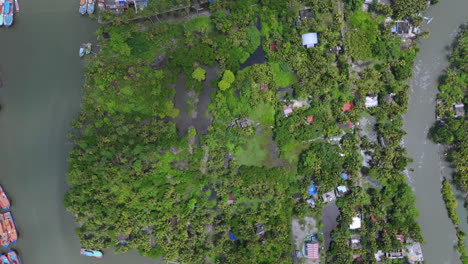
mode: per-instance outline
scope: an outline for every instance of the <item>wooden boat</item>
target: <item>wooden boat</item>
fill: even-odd
[[[87,0],[80,0],[80,3],[79,12],[81,15],[85,15],[87,11]]]
[[[86,43],[85,46],[85,54],[87,55],[91,53],[92,48],[92,44],[90,43]]]
[[[87,13],[89,14],[93,14],[94,12],[95,7],[95,3],[94,0],[87,0]]]
[[[15,9],[17,13],[20,11],[19,4],[18,5],[18,0],[15,0]]]
[[[4,191],[3,187],[0,184],[0,207],[5,210],[9,210],[10,206],[10,202],[5,192]]]
[[[0,260],[2,264],[12,264],[5,255],[1,254],[0,256]]]
[[[17,232],[15,224],[12,216],[10,212],[8,212],[3,214],[3,219],[5,223],[6,228],[9,240],[12,243],[16,243],[17,239]]]
[[[4,24],[6,27],[10,27],[13,23],[13,11],[14,5],[13,0],[5,0],[4,7],[3,6],[4,10],[3,14],[4,16]]]
[[[103,253],[102,252],[97,250],[93,250],[81,248],[80,250],[80,254],[84,256],[94,257],[99,259],[103,257]]]
[[[18,255],[14,250],[9,250],[7,256],[8,256],[8,260],[9,260],[11,264],[21,264],[21,262]]]
[[[7,247],[8,247],[10,243],[8,237],[8,233],[6,227],[5,222],[2,215],[0,215],[0,245],[6,248]]]
[[[79,56],[82,57],[85,55],[85,48],[86,50],[85,44],[81,44],[79,50]]]
[[[3,24],[4,18],[4,0],[0,0],[0,26],[4,25]]]

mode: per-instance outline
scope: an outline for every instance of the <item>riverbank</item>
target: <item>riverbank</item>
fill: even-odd
[[[459,25],[467,21],[466,12],[460,11],[468,8],[468,3],[464,1],[452,1],[451,4],[438,4],[428,9],[427,16],[434,17],[434,21],[424,27],[431,32],[431,38],[420,43],[420,52],[416,60],[413,73],[414,78],[410,82],[411,88],[409,92],[410,98],[409,110],[405,117],[405,129],[407,133],[404,140],[409,156],[414,159],[413,165],[409,166],[415,170],[409,172],[409,181],[414,190],[417,200],[417,204],[420,214],[418,220],[421,225],[426,242],[423,248],[426,258],[433,263],[460,263],[459,256],[454,248],[457,238],[455,229],[447,215],[444,202],[439,194],[443,176],[450,177],[452,170],[449,164],[439,157],[439,147],[431,142],[427,136],[429,129],[435,121],[435,111],[438,81],[440,76],[447,67],[447,60],[448,50],[445,48],[450,46],[457,33]],[[468,229],[466,221],[461,221],[460,227],[465,233]],[[459,204],[463,204],[463,200],[457,197]],[[460,205],[458,210],[466,211]]]

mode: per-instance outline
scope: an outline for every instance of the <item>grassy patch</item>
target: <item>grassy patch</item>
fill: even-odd
[[[292,140],[281,149],[281,158],[282,158],[288,163],[289,167],[294,168],[297,166],[299,160],[299,156],[303,151],[309,147],[310,143],[303,143],[296,140]]]
[[[188,31],[206,32],[210,32],[212,28],[212,25],[210,21],[210,18],[205,16],[201,16],[186,21],[185,25],[185,29]]]
[[[267,138],[263,133],[259,134],[255,134],[252,138],[248,139],[246,143],[243,147],[239,148],[235,154],[236,161],[241,165],[256,166],[261,166],[263,162],[267,156],[266,150]]]
[[[286,87],[293,84],[295,81],[294,75],[291,72],[289,66],[285,63],[281,63],[275,62],[271,64],[271,68],[273,72],[276,84],[280,87]]]
[[[253,112],[249,115],[249,118],[264,125],[273,126],[274,124],[274,118],[275,110],[273,106],[269,104],[263,103],[261,103],[255,107]]]

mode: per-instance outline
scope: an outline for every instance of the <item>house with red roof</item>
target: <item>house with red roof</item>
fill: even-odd
[[[342,110],[343,113],[350,111],[354,108],[354,106],[353,102],[348,102],[344,104]]]
[[[319,246],[318,242],[309,242],[307,243],[306,244],[306,252],[307,256],[305,256],[309,259],[319,259]]]

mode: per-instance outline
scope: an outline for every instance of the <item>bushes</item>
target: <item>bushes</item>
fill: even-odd
[[[192,79],[193,78],[198,81],[200,82],[204,80],[205,80],[206,76],[206,70],[200,67],[198,67],[193,71],[192,75]]]
[[[449,218],[451,219],[454,225],[459,225],[460,221],[456,209],[458,205],[458,204],[454,195],[451,185],[447,179],[444,179],[442,183],[442,190],[441,190],[444,201],[446,206]]]

